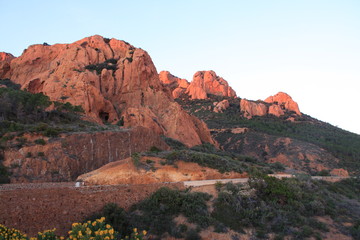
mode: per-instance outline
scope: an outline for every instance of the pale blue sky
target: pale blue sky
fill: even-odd
[[[91,35],[98,34],[111,38],[122,39],[149,52],[158,70],[168,70],[175,75],[190,80],[197,70],[213,70],[228,81],[240,97],[254,100],[263,99],[280,91],[288,92],[299,105],[302,112],[350,131],[360,133],[359,93],[360,85],[360,0],[285,0],[281,1],[263,0],[213,1],[209,0],[139,1],[80,1],[0,0],[1,24],[0,50],[19,56],[23,50],[32,44],[46,42],[50,44],[59,43],[69,43]]]

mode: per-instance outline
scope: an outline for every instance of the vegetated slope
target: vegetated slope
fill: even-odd
[[[217,113],[213,111],[213,103],[218,102],[224,99],[216,96],[212,96],[208,99],[200,100],[191,100],[185,96],[177,99],[185,110],[203,120],[207,123],[208,127],[213,130],[212,134],[219,143],[225,150],[253,156],[265,161],[279,157],[280,152],[286,155],[288,150],[285,145],[273,147],[273,143],[280,138],[289,138],[301,154],[297,156],[290,157],[290,160],[301,163],[298,167],[302,170],[312,173],[326,169],[343,168],[356,175],[360,173],[360,136],[333,126],[329,124],[315,119],[305,114],[301,116],[289,113],[279,117],[268,115],[260,117],[256,115],[250,119],[243,117],[240,107],[240,98],[226,98],[229,102],[230,107],[221,113]],[[230,130],[236,128],[245,128],[242,133],[235,133]],[[251,152],[246,146],[252,146]],[[288,121],[290,117],[294,121]],[[222,128],[225,131],[217,131]]]
[[[154,239],[171,239],[175,238],[196,239],[243,239],[242,237],[261,239],[306,239],[312,237],[316,239],[358,239],[360,235],[360,220],[359,183],[359,179],[349,179],[336,183],[329,183],[307,179],[285,179],[281,180],[271,177],[259,175],[250,179],[248,184],[216,184],[217,193],[213,195],[186,190],[182,191],[162,188],[143,201],[133,206],[127,212],[113,204],[106,205],[102,211],[94,215],[92,219],[102,216],[106,217],[108,223],[113,225],[115,229],[126,235],[134,227],[147,230]]]

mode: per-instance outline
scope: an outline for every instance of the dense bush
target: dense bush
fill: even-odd
[[[267,233],[274,233],[280,238],[288,236],[298,239],[313,237],[317,238],[321,237],[321,232],[327,231],[327,226],[323,223],[319,222],[315,217],[327,215],[336,220],[340,216],[346,216],[347,221],[356,221],[359,216],[359,212],[353,211],[360,208],[360,204],[355,202],[343,204],[341,199],[341,195],[335,194],[329,191],[332,187],[342,183],[334,183],[314,182],[309,180],[303,181],[296,179],[286,179],[280,180],[272,177],[262,176],[249,179],[249,187],[242,185],[227,184],[223,186],[219,186],[220,190],[218,197],[215,201],[212,216],[218,221],[235,230],[240,231],[247,227],[255,228],[259,238],[267,238]],[[356,189],[356,185],[352,183],[350,188]],[[352,228],[348,233],[352,231],[356,234],[356,229]]]

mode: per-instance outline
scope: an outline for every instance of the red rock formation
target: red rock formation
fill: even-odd
[[[274,115],[278,117],[282,115],[284,115],[284,111],[282,110],[281,106],[280,106],[276,104],[272,104],[274,105],[270,105],[268,111],[268,113]]]
[[[0,61],[6,61],[10,62],[11,60],[15,58],[12,54],[4,52],[0,52]]]
[[[243,99],[240,100],[240,109],[243,113],[245,117],[249,119],[255,116],[263,116],[267,114],[271,114],[278,117],[285,114],[286,111],[290,111],[294,112],[298,115],[301,115],[300,111],[296,102],[292,100],[292,99],[287,93],[280,92],[273,96],[269,97],[263,102],[256,101],[256,102]],[[289,120],[293,120],[293,118],[289,118]]]
[[[165,71],[161,71],[159,74],[159,78],[165,87],[169,88],[172,93],[173,98],[177,98],[183,94],[185,92],[189,85],[189,83],[186,79],[182,79],[175,76],[170,73],[171,72]]]
[[[193,80],[190,84],[186,91],[187,94],[193,99],[207,99],[207,94],[211,94],[219,96],[230,97],[237,97],[235,92],[224,79],[216,75],[215,71],[199,71],[194,74]]]
[[[347,170],[340,168],[339,169],[335,169],[331,170],[330,174],[333,176],[348,177],[349,177],[349,174]]]
[[[268,97],[268,98],[264,100],[265,102],[274,104],[278,105],[283,109],[290,111],[294,111],[296,114],[301,115],[298,105],[288,94],[281,92],[280,92],[276,94],[276,95]],[[276,115],[275,113],[274,115]]]
[[[15,57],[11,54],[10,53],[0,52],[0,72],[7,73],[10,69],[10,63]]]
[[[229,101],[225,99],[226,100],[223,100],[219,102],[215,102],[213,103],[214,105],[214,112],[219,113],[221,113],[227,109],[230,105],[229,106]]]
[[[63,99],[75,105],[80,105],[84,108],[86,115],[89,119],[100,123],[104,121],[112,123],[118,122],[122,117],[125,121],[124,125],[130,127],[139,125],[154,129],[156,133],[165,135],[183,142],[189,146],[200,144],[209,140],[214,143],[206,127],[201,129],[197,128],[198,123],[181,108],[171,97],[168,92],[164,91],[155,67],[149,55],[144,50],[136,48],[126,42],[113,39],[107,39],[96,35],[82,39],[72,44],[40,45],[33,45],[26,49],[21,56],[12,60],[7,71],[0,67],[0,78],[9,78],[16,83],[21,84],[22,88],[34,93],[42,92],[49,96],[51,100],[64,101]]]
[[[240,102],[240,110],[246,118],[250,119],[251,118],[254,116],[262,116],[266,115],[268,110],[266,105],[262,103],[255,102],[249,101],[245,99],[241,99]]]

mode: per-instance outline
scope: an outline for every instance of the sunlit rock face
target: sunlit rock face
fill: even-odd
[[[82,106],[88,120],[100,123],[104,122],[113,123],[123,120],[125,127],[142,126],[152,129],[155,133],[176,139],[190,146],[208,142],[214,143],[205,124],[199,120],[187,114],[173,99],[170,93],[164,89],[152,60],[146,51],[135,47],[126,42],[115,39],[109,39],[96,35],[79,40],[70,44],[57,44],[53,45],[43,44],[32,45],[24,51],[20,57],[14,58],[5,54],[1,54],[0,69],[0,78],[8,78],[19,84],[30,92],[37,93],[41,92],[49,96],[51,100],[60,101]]]
[[[297,115],[301,115],[298,105],[289,95],[283,92],[280,92],[275,95],[269,97],[264,100],[264,101],[268,103],[275,104],[281,107],[281,109],[285,109],[286,110],[295,112]],[[278,109],[273,109],[274,112],[278,112],[279,113]],[[276,115],[278,114],[273,114]]]
[[[301,115],[298,105],[287,93],[280,92],[273,96],[268,97],[263,101],[251,101],[244,99],[240,99],[240,110],[246,118],[250,119],[254,116],[263,116],[269,114],[279,117],[283,115],[287,112],[298,115]]]
[[[252,118],[254,116],[263,116],[267,114],[268,113],[268,109],[266,105],[263,103],[259,102],[255,102],[244,99],[241,99],[240,102],[240,109],[244,116],[244,117],[248,118]]]
[[[229,85],[227,81],[220,77],[216,75],[215,71],[199,71],[194,74],[193,79],[186,91],[187,94],[193,99],[206,99],[209,94],[226,97],[236,97],[236,93]]]
[[[189,85],[189,83],[186,79],[182,79],[175,76],[170,73],[171,72],[165,71],[161,71],[159,74],[159,78],[163,85],[170,89],[170,90],[172,94],[173,98],[177,98],[181,96],[185,92]]]

